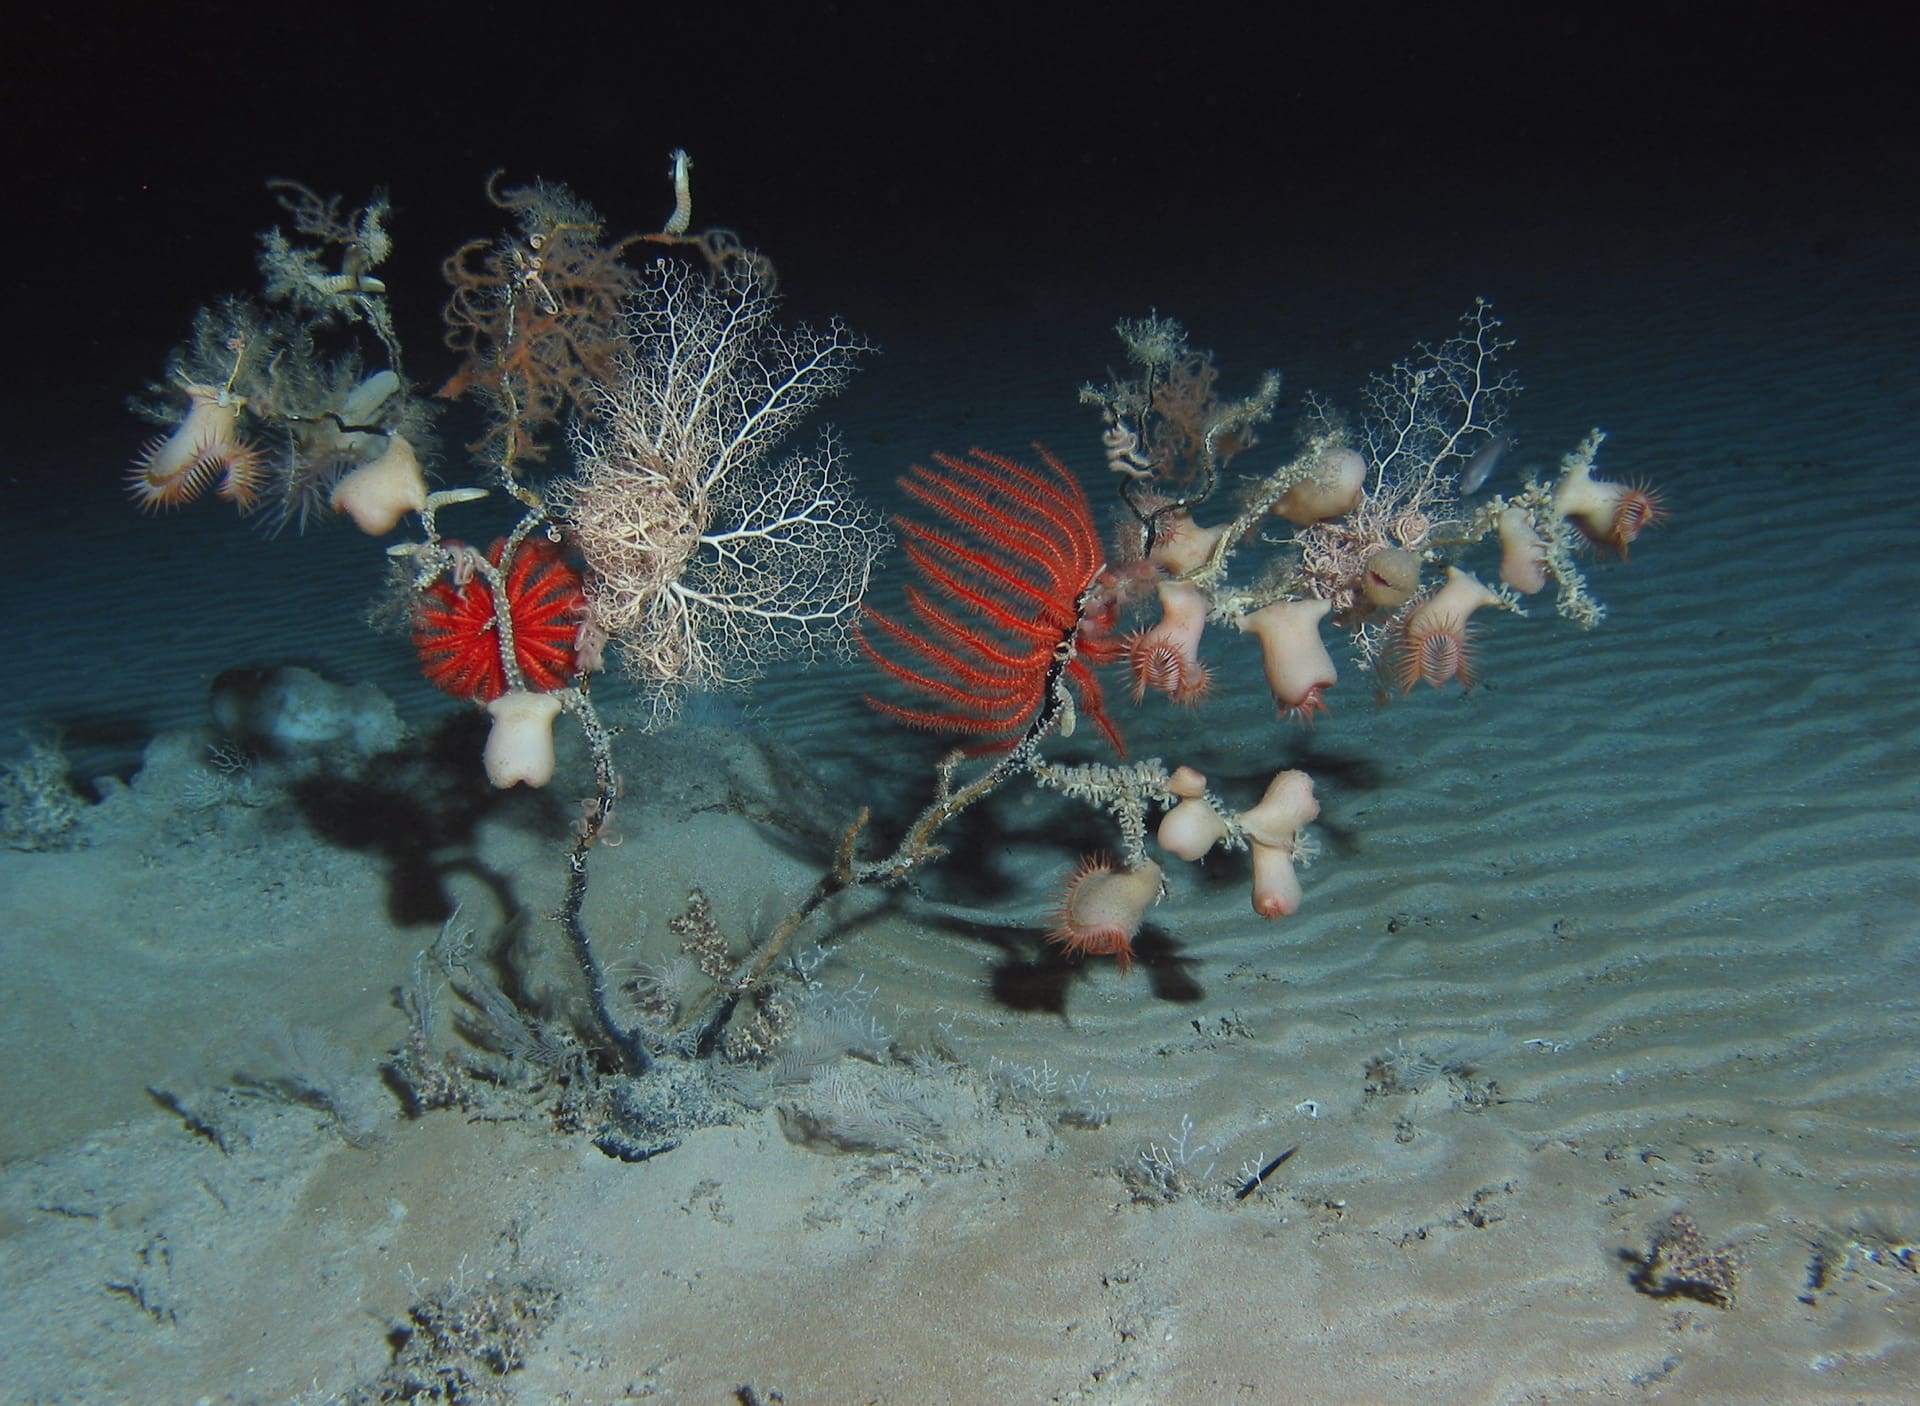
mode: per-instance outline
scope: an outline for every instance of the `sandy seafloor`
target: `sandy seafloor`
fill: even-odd
[[[1176,871],[1131,974],[1061,963],[1038,941],[1054,887],[1100,827],[1017,784],[997,797],[919,894],[847,912],[816,979],[879,1025],[843,1076],[901,1078],[920,1123],[894,1150],[837,1152],[789,1137],[823,1086],[785,1087],[648,1162],[626,1165],[539,1116],[402,1115],[377,1070],[405,1033],[393,994],[454,903],[490,948],[518,914],[528,999],[563,1002],[571,973],[551,926],[583,760],[575,747],[549,794],[496,797],[459,785],[480,734],[415,679],[403,644],[360,628],[378,557],[347,532],[266,544],[205,505],[164,523],[116,516],[111,463],[97,512],[38,535],[26,578],[78,603],[74,626],[14,641],[10,725],[65,728],[75,767],[132,779],[82,818],[82,848],[0,855],[0,1276],[1,1401],[328,1402],[380,1377],[411,1304],[437,1300],[488,1339],[487,1303],[538,1314],[500,1400],[784,1402],[1912,1401],[1920,1391],[1920,785],[1920,492],[1910,251],[1883,229],[1836,248],[1760,230],[1735,255],[1654,230],[1610,254],[1473,282],[1436,261],[1367,284],[1354,323],[1437,338],[1476,292],[1494,296],[1521,338],[1520,464],[1550,465],[1592,423],[1610,430],[1603,470],[1657,483],[1673,512],[1622,565],[1592,564],[1610,619],[1586,636],[1544,610],[1488,623],[1482,687],[1376,705],[1351,668],[1313,732],[1275,722],[1246,641],[1212,637],[1219,696],[1198,713],[1117,705],[1135,752],[1198,765],[1236,800],[1294,764],[1318,778],[1323,846],[1298,917],[1259,921],[1234,858]],[[696,702],[678,731],[622,738],[624,844],[594,853],[589,925],[623,970],[671,956],[670,922],[695,884],[742,939],[806,891],[859,803],[896,828],[929,782],[933,746],[864,711],[858,665],[777,670],[749,699]],[[1166,288],[1089,290],[1016,316],[1072,328],[1073,359],[994,358],[988,323],[933,319],[831,410],[870,483],[931,451],[1050,438],[1093,481],[1100,450],[1072,395],[1111,358],[1110,320],[1157,304],[1221,351],[1227,382],[1290,360],[1295,329],[1335,352],[1298,379],[1340,398],[1405,345],[1327,335],[1334,292],[1291,292],[1176,301]],[[208,679],[225,666],[290,661],[388,687],[443,782],[413,810],[388,793],[342,823],[282,796],[249,806],[186,795]],[[1638,1292],[1632,1270],[1677,1210],[1740,1261],[1732,1306]],[[258,1094],[301,1058],[332,1063],[355,1126]],[[1187,1120],[1195,1155],[1167,1196],[1129,1172]],[[1294,1154],[1254,1195],[1231,1197],[1241,1167]]]

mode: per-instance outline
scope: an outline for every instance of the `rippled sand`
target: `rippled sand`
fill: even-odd
[[[512,1386],[525,1400],[720,1399],[744,1382],[790,1401],[1908,1401],[1920,1372],[1920,921],[1919,551],[1907,324],[1829,300],[1778,323],[1750,309],[1732,272],[1692,269],[1690,298],[1528,330],[1555,372],[1519,462],[1549,463],[1597,414],[1613,433],[1602,465],[1660,485],[1673,516],[1594,580],[1611,618],[1589,636],[1545,615],[1487,623],[1481,688],[1376,704],[1351,669],[1311,733],[1273,721],[1244,639],[1208,640],[1227,687],[1203,715],[1121,710],[1137,751],[1199,766],[1235,800],[1296,764],[1318,778],[1323,848],[1297,918],[1259,921],[1234,859],[1178,869],[1130,974],[1060,963],[1038,941],[1053,891],[1078,854],[1112,839],[1059,802],[1011,787],[956,832],[952,858],[891,904],[849,908],[819,980],[877,1021],[932,1128],[892,1153],[837,1152],[797,1140],[790,1092],[645,1164],[623,1165],[542,1121],[399,1120],[372,1071],[404,1033],[391,999],[451,898],[491,942],[515,910],[533,914],[530,990],[565,991],[567,964],[536,919],[556,904],[575,784],[449,819],[395,816],[330,844],[288,810],[193,815],[136,785],[83,851],[0,857],[1,1053],[10,1072],[0,1204],[5,1400],[324,1400],[387,1366],[387,1326],[436,1292],[531,1306],[559,1293]],[[695,883],[743,938],[804,892],[878,771],[881,833],[909,815],[933,751],[860,709],[857,670],[836,666],[772,679],[743,720],[625,743],[624,846],[596,853],[590,922],[622,969],[672,954],[671,920]],[[213,1092],[242,1069],[272,1069],[299,1030],[325,1032],[376,1111],[357,1147],[311,1110]],[[1737,1267],[1720,1302],[1634,1278],[1677,1211]],[[239,663],[204,634],[124,661],[135,681]],[[393,651],[345,617],[326,628],[390,672]],[[1292,1148],[1283,1166],[1240,1200],[1245,1176]],[[190,714],[202,680],[159,711]]]

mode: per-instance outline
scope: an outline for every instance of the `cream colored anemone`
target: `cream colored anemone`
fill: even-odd
[[[1367,472],[1365,459],[1353,449],[1339,449],[1326,453],[1314,462],[1304,477],[1289,488],[1275,505],[1273,512],[1291,522],[1303,526],[1343,516],[1357,506],[1362,496]]]
[[[1229,833],[1227,824],[1206,798],[1206,777],[1194,768],[1182,765],[1174,771],[1168,782],[1168,790],[1181,799],[1162,817],[1156,833],[1157,843],[1171,854],[1186,861],[1196,861]]]
[[[1074,955],[1112,955],[1123,973],[1131,966],[1131,943],[1143,923],[1146,910],[1162,896],[1162,870],[1153,860],[1144,859],[1134,867],[1119,867],[1103,856],[1084,859],[1064,889],[1047,939]]]
[[[1547,546],[1532,525],[1529,514],[1522,508],[1510,506],[1500,512],[1497,519],[1498,533],[1503,552],[1500,576],[1505,584],[1521,594],[1535,594],[1544,588],[1548,579]]]
[[[1276,601],[1238,619],[1239,627],[1259,639],[1267,682],[1283,717],[1290,716],[1309,723],[1316,712],[1326,712],[1323,691],[1337,682],[1337,671],[1320,635],[1320,622],[1332,611],[1330,601],[1311,599],[1299,601]]]
[[[1301,829],[1319,815],[1319,806],[1311,779],[1304,771],[1290,770],[1275,775],[1259,804],[1237,817],[1253,848],[1252,906],[1256,912],[1267,919],[1295,914],[1304,896],[1294,867]]]
[[[486,705],[493,721],[483,751],[483,762],[490,784],[505,789],[520,783],[535,788],[546,785],[554,775],[555,759],[552,726],[563,706],[554,695],[523,690],[510,690]]]
[[[333,488],[330,499],[332,508],[349,516],[360,530],[369,535],[383,535],[393,529],[407,512],[423,512],[427,505],[428,493],[424,474],[413,447],[404,436],[394,434],[383,454],[343,476]]]

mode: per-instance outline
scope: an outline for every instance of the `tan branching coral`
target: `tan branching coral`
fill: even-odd
[[[824,435],[815,451],[773,458],[786,433],[822,398],[840,389],[865,344],[836,321],[823,329],[778,327],[775,302],[748,261],[710,278],[663,259],[648,269],[629,307],[609,374],[596,393],[597,415],[576,435],[577,474],[556,486],[557,505],[588,565],[590,618],[611,640],[628,674],[644,687],[657,717],[671,716],[683,691],[746,684],[777,658],[837,644],[845,637],[886,533],[843,478],[836,442]]]

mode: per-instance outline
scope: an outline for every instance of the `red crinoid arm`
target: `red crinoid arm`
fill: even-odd
[[[506,687],[498,649],[491,594],[483,582],[476,580],[457,588],[442,581],[425,591],[414,622],[413,641],[427,678],[436,686],[455,697],[485,702],[497,697]]]
[[[950,472],[943,478],[918,465],[902,483],[903,490],[950,520],[968,528],[1017,567],[1023,562],[1043,575],[1046,599],[1071,603],[1085,587],[1102,554],[1085,496],[1068,469],[1044,450],[1040,451],[1053,477],[1046,479],[1011,460],[975,450],[975,463],[937,454],[935,460]],[[940,535],[920,529],[926,536],[946,545]]]
[[[869,704],[906,724],[931,730],[983,735],[1017,732],[1038,708],[1046,672],[1027,668],[1027,661],[998,652],[989,640],[968,634],[963,626],[953,638],[968,640],[969,649],[949,648],[921,637],[910,628],[869,608],[862,616],[862,625],[871,625],[931,666],[930,670],[914,668],[883,655],[862,632],[859,637],[862,648],[875,665],[897,681],[946,705],[945,711],[908,708],[870,697]],[[915,609],[924,624],[936,617]]]
[[[916,466],[902,482],[902,490],[941,519],[938,526],[896,517],[905,553],[924,586],[907,588],[907,616],[896,618],[868,608],[858,638],[862,649],[883,673],[930,701],[923,707],[905,706],[869,696],[871,706],[910,726],[974,737],[983,752],[1011,747],[1042,710],[1066,646],[1064,668],[1091,716],[1118,750],[1119,736],[1104,713],[1097,679],[1076,655],[1083,599],[1104,566],[1099,539],[1085,495],[1065,465],[1042,449],[1044,472],[975,449],[967,460],[936,454],[937,470]]]
[[[958,691],[962,700],[970,696],[986,701],[998,697],[1029,694],[1040,651],[1030,647],[1015,652],[1002,648],[994,638],[968,634],[970,628],[945,611],[915,587],[908,587],[906,592],[911,612],[927,635],[920,634],[873,611],[874,620],[890,638],[947,676],[943,679],[927,679],[922,690],[950,696]],[[969,639],[965,654],[939,644],[939,639]],[[913,671],[890,660],[888,671],[900,678]]]
[[[1000,570],[981,568],[977,557],[955,556],[954,565],[977,572],[983,585],[1011,590],[1022,615],[1036,603],[1050,607],[1048,624],[1062,623],[1069,614],[1077,615],[1077,601],[1102,563],[1102,552],[1085,496],[1065,466],[1043,449],[1041,453],[1051,477],[1045,477],[1012,461],[975,450],[973,462],[936,456],[949,475],[942,478],[918,468],[919,477],[903,480],[904,489],[956,525],[969,529],[990,554],[998,554]],[[944,534],[921,526],[920,539],[951,554],[952,541]]]
[[[1003,583],[991,572],[991,558],[957,545],[919,525],[900,519],[895,520],[906,540],[902,550],[926,582],[957,603],[1001,629],[1044,645],[1046,653],[1078,619],[1070,604],[1063,608],[1054,598],[1015,578]],[[916,542],[927,543],[968,570],[959,573],[948,569],[937,557]]]

